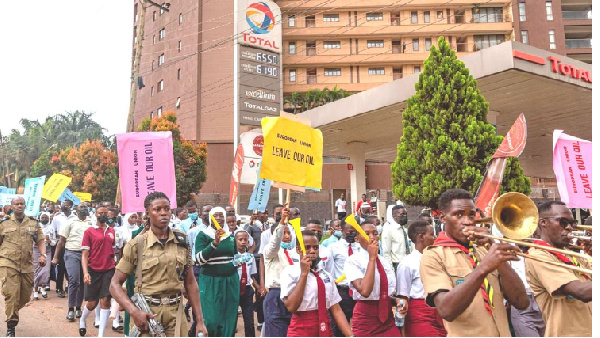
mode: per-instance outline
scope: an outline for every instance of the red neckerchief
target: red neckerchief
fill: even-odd
[[[284,253],[288,261],[289,265],[293,265],[293,261],[291,257],[290,257],[287,249],[284,249]]]
[[[567,256],[561,253],[547,250],[549,251],[548,252],[554,255],[562,262],[568,265],[572,265],[576,266],[581,267],[579,263],[575,261],[571,261]],[[553,247],[548,243],[543,240],[537,240],[533,242],[535,244],[544,246],[549,247]],[[580,273],[587,281],[589,279],[587,275]]]
[[[469,248],[465,247],[447,235],[446,232],[440,232],[433,245],[435,246],[452,247],[458,248],[465,253],[466,253],[474,270],[479,263],[475,260],[474,253],[470,252]],[[491,286],[487,280],[487,276],[480,288],[484,299],[484,305],[486,309],[491,316],[492,313],[492,305],[490,299],[490,294],[494,294],[493,293]]]

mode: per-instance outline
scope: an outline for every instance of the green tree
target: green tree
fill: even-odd
[[[333,89],[326,88],[322,89],[310,89],[303,93],[297,92],[293,92],[290,96],[284,97],[285,111],[296,114],[297,113],[303,112],[322,105],[350,96],[352,94],[340,88],[336,85]]]
[[[177,196],[177,205],[182,206],[191,199],[192,194],[198,191],[206,180],[206,168],[207,148],[205,143],[196,144],[184,139],[176,122],[178,117],[172,112],[167,112],[165,115],[151,119],[147,118],[142,121],[137,131],[171,131],[173,138],[173,150],[175,169]]]
[[[457,60],[456,54],[442,36],[438,41],[438,48],[432,46],[430,56],[424,63],[424,68],[415,87],[416,93],[408,100],[406,109],[403,114],[403,134],[397,148],[397,158],[391,167],[393,188],[395,196],[408,204],[425,206],[436,208],[439,195],[449,188],[462,188],[474,193],[482,180],[487,163],[500,144],[503,138],[497,135],[494,127],[487,122],[488,104],[478,89],[476,81],[462,61]],[[507,191],[530,192],[529,179],[522,176],[523,172],[516,159],[510,159],[505,174],[503,188]]]

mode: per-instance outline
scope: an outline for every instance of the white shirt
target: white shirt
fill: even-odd
[[[331,251],[326,247],[322,245],[319,245],[319,255],[321,260],[321,264],[323,264],[323,268],[330,273],[332,272],[333,261],[331,258]]]
[[[422,253],[415,249],[412,253],[405,257],[397,269],[397,282],[396,295],[403,296],[413,299],[423,299],[425,298],[423,285],[420,276],[420,264],[422,256]]]
[[[508,261],[509,264],[517,274],[522,281],[525,287],[527,295],[533,295],[526,277],[526,270],[524,258],[520,256],[519,261]],[[491,230],[492,235],[499,237],[505,237],[499,230],[495,224],[493,224]],[[514,243],[510,243],[511,245],[515,245]]]
[[[49,236],[50,242],[49,244],[54,247],[57,243],[57,234],[56,236],[55,230],[51,223],[50,222],[45,225],[38,223],[41,228],[44,236]]]
[[[200,232],[204,229],[203,228],[199,226],[190,229],[187,234],[188,238],[188,241],[191,249],[192,257],[196,257],[195,248],[195,244],[196,238],[199,232]]]
[[[336,199],[335,205],[337,208],[337,212],[346,212],[346,204],[347,202],[340,199],[338,199],[337,201]]]
[[[257,269],[255,260],[253,256],[252,255],[252,259],[248,262],[245,262],[246,268],[246,278],[247,280],[246,285],[252,285],[252,280],[251,275],[255,274],[257,273]],[[242,275],[242,265],[239,265],[237,269],[239,278],[241,281]]]
[[[118,228],[114,228],[116,237],[116,244],[117,248],[122,248],[128,242],[132,239],[132,232],[133,232],[139,229],[136,222],[132,225],[130,225],[127,220],[125,225],[124,225]]]
[[[404,257],[408,255],[413,250],[405,228],[402,226],[394,222],[387,221],[385,222],[381,236],[381,244],[383,256],[388,263],[400,263]],[[406,249],[406,241],[408,241],[408,253]]]
[[[345,239],[342,239],[337,242],[333,244],[328,247],[331,252],[331,256],[330,260],[332,261],[331,268],[330,272],[332,273],[334,279],[336,280],[341,277],[344,273],[344,267],[345,263],[348,258],[348,248],[350,244],[352,246],[353,254],[358,253],[361,249],[360,244],[355,242],[351,244],[347,243]],[[337,284],[348,286],[348,280],[346,279]]]
[[[316,276],[311,271],[307,276],[307,280],[302,299],[302,301],[297,311],[309,311],[318,310],[318,288]],[[281,274],[281,289],[280,298],[283,299],[291,294],[299,281],[301,274],[301,269],[299,264],[295,264],[285,268]],[[320,279],[322,279],[325,285],[326,297],[326,308],[328,309],[342,300],[337,289],[333,278],[328,272],[324,270],[322,264],[318,264],[317,271]]]
[[[350,287],[353,292],[353,300],[379,300],[380,294],[380,276],[378,270],[375,265],[375,272],[373,289],[368,298],[363,297],[353,285],[352,282],[358,279],[364,278],[369,261],[368,251],[364,250],[359,251],[361,252],[355,253],[346,260],[344,270]],[[388,295],[391,296],[395,294],[396,286],[396,277],[392,265],[386,261],[380,256],[378,256],[380,261],[383,266],[387,276],[388,282]]]
[[[63,226],[70,222],[78,219],[78,217],[73,212],[68,216],[64,216],[66,215],[62,212],[58,213],[60,214],[56,214],[53,218],[52,225],[56,234],[60,234],[60,231],[62,227]]]

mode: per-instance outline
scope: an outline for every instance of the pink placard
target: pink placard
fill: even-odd
[[[592,208],[592,142],[568,135],[564,134],[562,130],[554,130],[553,139],[554,148],[553,159],[553,169],[557,179],[557,184],[561,199],[569,208]]]
[[[142,132],[128,133],[116,135],[119,160],[119,179],[122,197],[122,213],[145,211],[144,200],[149,193],[156,191],[163,192],[169,197],[171,208],[176,208],[176,186],[172,136],[171,132]]]

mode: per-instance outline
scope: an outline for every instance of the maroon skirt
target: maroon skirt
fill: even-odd
[[[436,308],[429,307],[423,299],[410,299],[408,305],[408,312],[405,318],[405,333],[407,337],[446,337],[447,333],[443,325],[443,321]]]
[[[388,319],[382,324],[379,318],[379,300],[358,300],[353,312],[352,323],[352,330],[355,336],[360,337],[402,337],[401,331],[395,325],[394,315],[393,314],[390,305]]]
[[[288,328],[287,337],[319,337],[320,328],[319,327],[319,319],[318,310],[311,311],[298,311],[294,314],[292,316],[290,324]],[[331,324],[328,320],[326,329],[330,337],[334,337],[333,336],[331,328]]]

